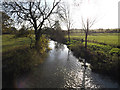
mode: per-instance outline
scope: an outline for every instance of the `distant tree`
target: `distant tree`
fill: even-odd
[[[57,13],[59,11],[55,11],[57,10],[55,9],[58,5],[61,0],[53,0],[53,3],[51,0],[50,4],[51,3],[50,5],[46,0],[33,0],[35,1],[25,2],[21,2],[17,1],[11,2],[3,2],[3,7],[4,11],[8,13],[9,14],[13,15],[18,23],[28,22],[26,23],[30,25],[29,26],[34,28],[35,32],[35,44],[36,50],[38,46],[39,47],[40,44],[39,43],[40,38],[42,34],[42,30],[44,29],[42,29],[45,22],[50,16]]]
[[[11,26],[13,21],[10,17],[11,16],[9,16],[4,12],[0,12],[2,15],[2,25],[3,29],[5,27],[10,27]]]
[[[10,34],[15,34],[19,31],[14,27],[10,27],[10,28],[9,32],[10,30]]]
[[[51,37],[55,40],[59,41],[57,42],[62,42],[64,39],[64,33],[61,28],[59,21],[60,20],[56,20],[54,25],[54,29],[53,33]]]
[[[105,30],[106,33],[111,31],[110,30],[109,28]]]
[[[21,29],[20,27],[20,29],[16,35],[16,37],[27,37],[29,33],[29,32],[25,26],[23,25]]]
[[[56,20],[54,26],[54,30],[58,30],[56,31],[62,30],[60,25],[59,20]]]
[[[97,29],[100,31],[97,32],[100,32],[104,33],[104,30],[101,28]]]
[[[93,26],[96,20],[97,19],[92,20],[91,21],[88,17],[86,21],[85,20],[84,21],[82,17],[82,23],[83,29],[85,33],[85,47],[87,50],[87,39],[90,28]]]
[[[68,32],[68,40],[70,43],[70,30],[72,26],[72,19],[70,15],[70,8],[68,4],[64,3],[65,4],[61,4],[60,8],[59,8],[61,12],[60,13],[59,15],[61,19],[63,19],[64,22],[67,28]]]
[[[14,28],[13,25],[13,21],[10,16],[9,16],[4,12],[0,12],[0,13],[2,16],[2,33],[5,34],[13,34],[16,30],[15,26]]]

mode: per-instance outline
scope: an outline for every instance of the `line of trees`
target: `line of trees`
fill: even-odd
[[[14,24],[13,18],[12,20],[11,17],[6,14],[6,13],[1,11],[0,14],[1,16],[2,14],[2,21],[1,19],[2,23],[1,22],[2,26],[1,24],[2,28],[2,34],[15,34],[17,31],[17,29],[13,26]]]
[[[120,31],[120,29],[115,28],[117,29],[105,29],[99,28],[101,29],[93,29],[91,30],[90,28],[89,33],[119,33]],[[83,29],[70,29],[70,33],[84,33]]]

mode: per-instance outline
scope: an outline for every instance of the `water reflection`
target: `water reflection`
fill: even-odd
[[[64,45],[60,43],[56,42],[55,43],[55,50],[57,51],[62,50],[63,52],[64,48]]]
[[[82,63],[84,63],[83,67],[84,67],[83,71],[83,75],[82,88],[86,89],[85,88],[85,78],[86,66],[86,61],[84,59],[84,62]]]
[[[40,65],[38,67],[36,71],[32,72],[27,76],[22,77],[16,80],[16,86],[20,87],[21,88],[84,88],[82,89],[91,88],[117,88],[119,85],[116,83],[112,81],[108,78],[100,78],[102,77],[98,74],[91,72],[91,69],[89,68],[89,64],[83,59],[80,58],[82,62],[78,62],[80,61],[75,57],[73,56],[72,52],[68,49],[66,45],[60,44],[56,42],[52,41],[50,41],[50,45],[49,45],[52,50],[50,51],[48,56],[44,62]]]
[[[67,61],[71,60],[70,59],[70,50],[68,50],[68,54]]]

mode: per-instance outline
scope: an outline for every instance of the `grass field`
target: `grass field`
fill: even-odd
[[[114,46],[120,46],[119,42],[118,41],[118,37],[119,39],[118,35],[119,37],[120,33],[93,33],[89,35],[88,36],[88,40],[91,41],[103,43]],[[85,36],[84,33],[71,33],[70,37],[71,35],[71,38],[75,38],[80,39],[78,38],[83,39],[84,39]],[[67,37],[67,36],[66,35],[66,37]]]
[[[23,46],[29,45],[31,41],[30,42],[30,38],[26,37],[16,38],[14,38],[14,35],[2,35],[2,51],[4,52],[18,47]]]
[[[30,45],[31,41],[29,37],[19,37],[15,38],[14,35],[4,35],[6,34],[2,35],[2,70],[3,75],[2,79],[3,79],[2,85],[3,89],[5,87],[12,87],[12,88],[14,87],[13,82],[14,79],[21,76],[22,75],[26,73],[26,75],[29,71],[34,70],[35,70],[37,66],[41,64],[44,60],[44,57],[45,59],[47,55],[47,51],[43,51],[45,50],[49,50],[48,49],[46,46],[45,48],[46,44],[48,45],[47,41],[46,43],[43,43],[42,41],[42,45],[43,49],[42,47],[39,52],[33,47],[34,48],[30,48]],[[48,39],[43,39],[43,36],[42,38],[41,36],[42,40],[46,41]],[[33,38],[33,45],[35,40]]]

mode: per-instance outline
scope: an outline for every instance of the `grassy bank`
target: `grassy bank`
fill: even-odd
[[[16,38],[15,35],[9,35],[9,34],[2,35],[2,52],[8,51],[8,50],[11,50],[15,48],[20,47],[20,46],[28,46],[29,47],[31,42],[30,40],[30,38],[27,37],[19,37],[19,38]],[[34,38],[33,38],[33,44],[35,40],[34,40]],[[34,37],[34,36],[33,36]]]
[[[47,49],[48,51],[48,40],[43,37],[39,40],[42,40],[38,43],[42,43],[42,48],[41,48],[39,53],[35,50],[37,49],[32,48],[31,50],[30,45],[30,39],[26,37],[15,38],[14,35],[3,35],[2,38],[2,45],[3,49],[2,54],[2,67],[3,73],[2,71],[3,75],[3,88],[8,87],[13,87],[12,82],[15,78],[19,77],[24,74],[28,73],[29,71],[33,70],[40,64],[44,61],[44,57],[45,59],[47,54],[46,51]],[[42,41],[44,40],[45,42]]]
[[[100,43],[107,44],[115,47],[120,46],[120,42],[119,44],[118,39],[119,37],[117,36],[120,36],[120,33],[92,33],[88,35],[88,40],[89,42],[93,42],[98,43],[96,42]],[[85,37],[84,33],[71,33],[71,36],[70,34],[71,39],[84,39],[84,35]],[[67,36],[66,35],[66,37],[67,37]]]
[[[80,37],[84,38],[82,37],[84,36],[79,36],[79,40],[77,37],[76,39],[76,34],[71,37],[71,41],[69,45],[68,43],[70,42],[65,42],[68,46],[73,52],[75,56],[79,58],[80,57],[85,58],[91,65],[91,67],[92,71],[100,73],[106,75],[108,75],[116,79],[119,79],[120,82],[119,76],[120,74],[119,75],[120,65],[120,48],[117,48],[118,44],[118,35],[117,37],[115,33],[111,34],[113,33],[107,33],[107,35],[104,33],[99,33],[101,34],[97,33],[95,35],[97,36],[94,36],[94,32],[91,37],[89,34],[88,39],[88,40],[96,39],[95,40],[97,41],[95,42],[91,42],[89,41],[88,43],[88,47],[86,52],[84,46],[85,42],[81,42]],[[100,41],[105,42],[103,43],[107,43],[105,44],[101,43]],[[113,37],[115,38],[112,38]]]

